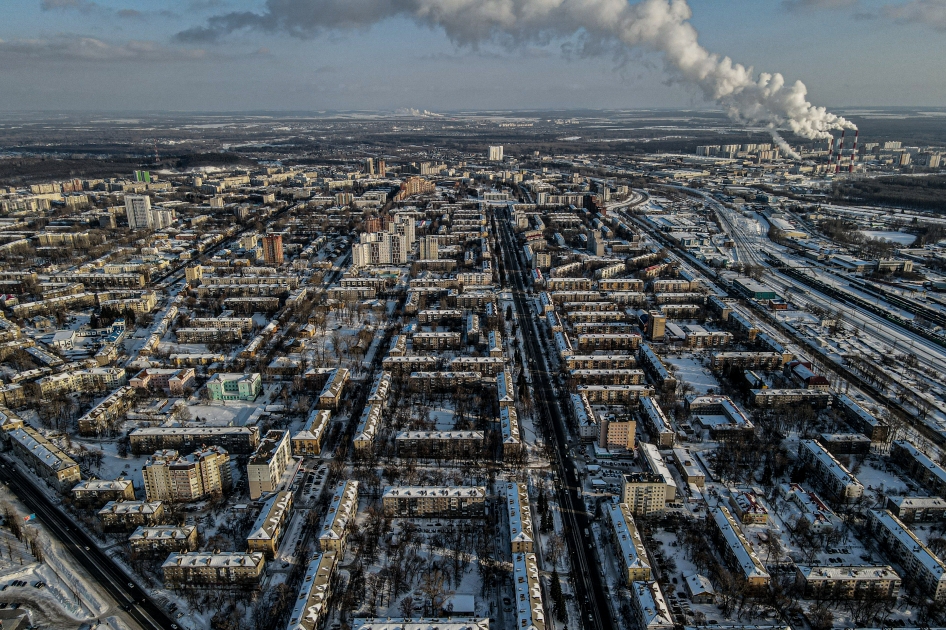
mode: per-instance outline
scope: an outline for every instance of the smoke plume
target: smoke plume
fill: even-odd
[[[755,71],[706,49],[699,43],[697,30],[689,23],[692,11],[685,0],[644,0],[630,5],[627,0],[267,0],[263,13],[237,12],[210,17],[206,25],[178,33],[178,41],[213,41],[243,29],[285,33],[302,38],[314,37],[327,30],[365,28],[389,18],[407,17],[419,24],[442,29],[458,45],[475,46],[488,40],[514,45],[529,41],[545,41],[579,34],[592,44],[618,42],[630,48],[645,47],[662,53],[671,74],[698,88],[707,99],[720,105],[734,120],[789,130],[808,139],[827,138],[833,129],[854,128],[852,123],[808,102],[806,85],[799,81],[788,84],[781,74]]]
[[[782,154],[796,160],[800,159],[800,155],[795,151],[791,147],[778,132],[778,131],[771,127],[770,132],[773,140],[781,150]]]

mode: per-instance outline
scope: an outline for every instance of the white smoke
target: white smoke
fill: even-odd
[[[781,150],[782,154],[786,155],[792,159],[798,160],[802,158],[800,156],[774,128],[769,130],[773,140]]]
[[[482,42],[495,40],[513,45],[581,34],[591,44],[619,42],[630,48],[642,46],[663,53],[670,72],[698,87],[706,98],[719,104],[734,120],[777,128],[788,128],[797,135],[810,139],[827,138],[834,129],[855,128],[852,123],[807,101],[807,88],[800,80],[788,85],[781,73],[755,73],[753,69],[733,62],[730,58],[709,52],[699,43],[697,31],[689,22],[692,12],[686,0],[644,0],[630,5],[627,0],[267,0],[264,13],[238,12],[211,17],[206,27],[193,28],[176,35],[180,41],[212,41],[237,30],[248,29],[287,33],[300,37],[311,37],[327,30],[363,28],[392,17],[407,17],[420,24],[443,29],[456,44],[474,46]]]

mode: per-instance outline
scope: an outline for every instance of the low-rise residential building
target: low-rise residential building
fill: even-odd
[[[856,500],[864,494],[864,487],[840,462],[815,440],[802,440],[799,447],[799,460],[802,464],[810,467],[817,479],[828,493],[831,498],[842,503]]]
[[[76,504],[90,508],[100,508],[111,501],[135,500],[134,487],[132,481],[120,477],[115,480],[109,480],[93,479],[80,481],[72,490],[73,498]]]
[[[531,553],[514,553],[513,558],[513,574],[514,604],[516,617],[516,628],[528,630],[545,630],[547,626],[538,567],[535,554]]]
[[[641,463],[644,469],[649,472],[660,477],[663,481],[666,487],[665,499],[667,503],[673,502],[676,498],[677,494],[677,486],[672,474],[663,457],[655,445],[645,442],[639,442],[639,452]]]
[[[636,581],[648,581],[652,579],[652,572],[644,546],[629,507],[625,504],[606,503],[603,508],[611,527],[612,540],[620,559],[619,566],[623,566],[626,572],[625,578],[629,587]]]
[[[867,511],[867,527],[878,540],[881,550],[886,552],[889,559],[895,559],[907,575],[911,575],[919,584],[926,595],[938,602],[946,600],[946,564],[938,557],[899,519],[888,511],[872,509]]]
[[[131,450],[134,455],[168,449],[185,451],[203,446],[219,446],[233,454],[251,454],[259,447],[260,441],[259,428],[255,426],[231,427],[185,426],[183,427],[145,427],[134,429],[129,436]]]
[[[183,396],[186,388],[194,388],[196,375],[194,368],[187,367],[178,369],[146,368],[140,371],[129,380],[129,387],[147,389],[153,391],[161,391],[173,396]]]
[[[889,566],[812,566],[798,565],[796,569],[796,585],[806,599],[830,600],[869,599],[893,600],[898,597],[902,578]]]
[[[100,435],[108,430],[111,424],[120,420],[132,407],[134,403],[134,389],[130,386],[124,386],[115,391],[81,417],[78,421],[79,434],[87,436],[94,435]]]
[[[639,406],[644,428],[656,445],[661,448],[669,448],[674,446],[676,435],[669,421],[656,400],[650,397],[642,397],[639,402]]]
[[[830,392],[819,389],[751,389],[750,398],[754,405],[761,407],[771,407],[787,405],[807,404],[817,409],[823,409],[831,406],[832,396]]]
[[[253,401],[258,397],[262,390],[262,379],[259,373],[246,374],[238,373],[217,373],[205,384],[211,400],[220,401],[236,400]]]
[[[674,448],[672,452],[674,461],[682,479],[688,484],[692,484],[698,487],[704,487],[705,483],[705,474],[696,461],[688,449],[680,448]]]
[[[200,588],[255,588],[259,586],[265,565],[265,555],[260,552],[195,552],[191,553],[171,553],[162,566],[165,587],[171,589]]]
[[[249,460],[247,474],[250,497],[255,500],[263,494],[277,490],[281,479],[292,461],[291,442],[288,431],[270,430],[264,437],[259,446]]]
[[[318,554],[310,561],[299,589],[299,593],[291,613],[287,630],[320,630],[323,624],[331,611],[332,591],[333,578],[339,554],[333,550]]]
[[[800,520],[806,520],[811,531],[820,534],[824,534],[836,529],[841,525],[840,519],[820,497],[814,492],[806,489],[795,483],[781,485],[779,489],[782,498],[797,508],[799,512],[792,514],[783,514],[782,519],[792,532],[797,528]]]
[[[210,496],[220,496],[229,491],[232,486],[232,474],[229,454],[221,447],[211,446],[203,448],[183,457],[175,450],[158,451],[141,467],[146,496],[149,501],[181,502],[195,501]]]
[[[946,518],[946,500],[938,497],[887,496],[885,508],[902,521],[906,523],[915,522],[931,522],[940,521]]]
[[[483,452],[485,444],[485,433],[481,431],[402,431],[397,434],[395,440],[398,455],[403,457],[439,459],[467,459],[478,458]]]
[[[868,437],[874,443],[882,443],[887,440],[890,426],[865,409],[851,397],[846,394],[835,394],[835,400],[838,409],[842,411],[849,424],[856,430]]]
[[[373,447],[375,438],[376,438],[381,425],[382,417],[382,406],[379,404],[367,404],[364,409],[356,427],[353,443],[353,446],[356,453],[362,455],[369,453]]]
[[[77,463],[57,446],[45,438],[37,431],[28,426],[24,425],[6,432],[6,436],[13,451],[22,462],[50,485],[60,492],[67,492],[75,486],[81,479],[80,469]]]
[[[671,630],[676,627],[668,606],[658,583],[654,581],[636,581],[630,584],[632,610],[636,618],[637,626],[640,630]]]
[[[870,438],[860,433],[823,433],[816,438],[833,456],[841,455],[864,454],[869,453],[872,442]]]
[[[109,501],[98,513],[104,531],[132,531],[140,526],[153,526],[163,524],[165,517],[165,508],[161,501],[147,501],[133,500],[129,501]]]
[[[297,456],[318,456],[321,452],[322,442],[332,417],[331,411],[314,409],[310,412],[305,423],[300,431],[291,436],[292,453]]]
[[[196,526],[159,525],[146,527],[140,526],[130,535],[129,540],[132,551],[139,554],[168,554],[172,552],[183,552],[196,551],[198,544],[198,532]]]
[[[909,442],[904,440],[899,440],[892,443],[890,450],[890,459],[906,473],[909,478],[914,480],[933,495],[942,497],[946,496],[946,470],[936,463],[932,459]]]
[[[382,504],[385,514],[390,517],[407,518],[475,518],[484,517],[486,510],[486,487],[410,486],[386,487],[382,494]]]
[[[510,406],[506,406],[500,408],[500,423],[503,454],[503,459],[514,458],[522,454],[523,450],[518,415],[514,407]]]
[[[690,395],[685,400],[686,409],[692,414],[692,423],[709,432],[710,436],[715,439],[749,433],[754,430],[754,425],[745,414],[728,396],[718,395]]]
[[[319,547],[322,552],[334,551],[343,554],[351,522],[355,518],[358,502],[358,481],[348,480],[339,484],[334,493],[319,536]]]
[[[729,566],[746,586],[749,592],[759,592],[767,588],[771,580],[770,575],[741,530],[737,522],[726,507],[718,506],[711,510],[712,519],[715,525],[713,532],[716,538],[717,546]]]
[[[768,509],[763,505],[757,496],[753,492],[745,490],[730,490],[729,503],[731,511],[739,520],[743,524],[749,524],[764,525],[768,523],[769,517]]]
[[[331,374],[319,395],[319,406],[321,409],[334,410],[338,409],[346,385],[350,379],[350,371],[346,368],[336,368]]]
[[[266,501],[247,539],[247,548],[252,552],[259,551],[264,553],[269,560],[274,558],[282,537],[284,528],[290,518],[292,505],[292,494],[287,491],[282,491],[275,494]]]
[[[512,553],[533,553],[535,549],[535,539],[527,485],[526,484],[510,482],[506,484],[506,506],[509,519],[509,533]]]

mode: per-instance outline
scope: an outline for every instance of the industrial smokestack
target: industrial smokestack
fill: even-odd
[[[827,159],[827,164],[829,169],[832,162],[832,159],[834,152],[836,141],[834,137],[830,135],[829,146],[829,151]]]
[[[836,174],[840,173],[841,158],[843,153],[844,148],[844,144],[845,132],[847,130],[842,129],[842,133],[839,142],[839,146],[837,154],[835,169]]]
[[[849,173],[853,173],[857,152],[858,139],[859,135],[859,130],[855,130],[855,135],[849,167]]]

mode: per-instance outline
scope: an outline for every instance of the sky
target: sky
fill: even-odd
[[[712,108],[719,81],[709,87],[693,79],[699,68],[680,69],[686,60],[669,57],[667,39],[677,35],[634,31],[651,23],[634,21],[618,32],[614,24],[627,18],[625,0],[162,0],[0,0],[0,111],[109,111],[392,110],[412,108],[440,111],[516,109],[628,109],[661,107]],[[679,16],[688,9],[684,0],[644,0],[667,7],[695,29],[702,47],[760,72],[781,72],[788,82],[804,81],[810,102],[827,107],[946,106],[946,68],[942,54],[946,40],[946,0],[689,0],[690,18]],[[535,17],[551,5],[568,5],[568,12]]]

